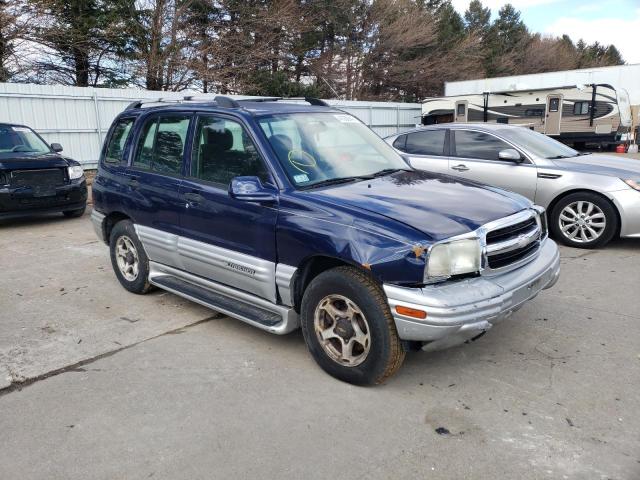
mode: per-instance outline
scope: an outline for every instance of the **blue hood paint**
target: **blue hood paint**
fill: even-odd
[[[328,204],[338,208],[355,209],[382,217],[380,221],[404,224],[421,233],[422,241],[433,242],[475,230],[486,223],[512,214],[531,206],[531,202],[523,197],[510,194],[501,190],[447,176],[421,171],[406,171],[375,179],[302,192],[300,196],[306,196],[317,205]]]

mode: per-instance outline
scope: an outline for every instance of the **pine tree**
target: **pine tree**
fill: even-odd
[[[482,35],[486,34],[490,27],[491,9],[484,7],[480,0],[472,0],[469,5],[464,15],[467,30]]]

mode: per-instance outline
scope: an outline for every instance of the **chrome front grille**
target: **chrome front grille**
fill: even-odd
[[[493,271],[502,271],[506,269],[514,268],[531,260],[536,256],[544,239],[544,234],[538,221],[536,212],[532,210],[527,210],[489,224],[485,226],[485,269],[489,274]]]

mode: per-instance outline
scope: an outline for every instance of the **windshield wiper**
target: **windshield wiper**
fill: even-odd
[[[370,176],[371,178],[375,178],[388,175],[394,173],[401,171],[409,171],[409,169],[401,168],[387,168],[389,169],[384,169],[379,171],[375,173]]]
[[[363,180],[365,178],[354,176],[356,177],[340,177],[322,180],[311,184],[305,185],[298,187],[301,189],[307,189],[324,186],[335,185],[339,184],[348,183],[359,180]]]
[[[554,156],[546,157],[546,159],[562,159],[571,158],[570,156],[564,155],[558,155]]]
[[[578,156],[590,155],[593,153],[591,152],[581,152],[576,155]]]

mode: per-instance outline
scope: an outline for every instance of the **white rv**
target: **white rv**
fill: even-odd
[[[548,89],[496,92],[425,99],[422,108],[422,123],[426,125],[451,122],[484,122],[505,123],[525,126],[580,148],[587,144],[599,144],[605,146],[617,143],[621,140],[621,136],[629,132],[632,124],[631,109],[627,92],[623,89],[616,90],[612,86],[604,84],[564,87]]]

